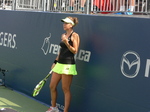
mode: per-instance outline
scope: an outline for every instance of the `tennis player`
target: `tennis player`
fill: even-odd
[[[68,112],[71,99],[71,95],[70,88],[72,81],[73,76],[76,75],[77,75],[76,66],[74,56],[78,51],[80,40],[79,36],[75,31],[74,33],[73,29],[78,23],[78,19],[75,17],[66,17],[66,18],[61,20],[63,23],[63,28],[66,32],[67,33],[62,34],[61,38],[61,42],[60,43],[61,49],[59,54],[54,62],[52,66],[52,71],[53,71],[50,83],[51,102],[51,107],[45,112],[59,112],[58,108],[56,107],[57,93],[57,86],[61,79],[62,81],[62,89],[64,93],[64,112]]]

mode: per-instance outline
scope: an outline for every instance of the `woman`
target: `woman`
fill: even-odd
[[[78,51],[80,41],[79,36],[76,32],[73,31],[73,27],[77,25],[78,23],[78,19],[75,17],[66,17],[66,18],[61,20],[63,23],[64,21],[63,28],[66,32],[67,33],[62,34],[61,38],[61,42],[60,43],[61,49],[59,54],[56,58],[52,66],[52,69],[53,73],[51,79],[50,86],[51,100],[52,106],[45,112],[59,112],[58,108],[56,107],[57,91],[57,86],[61,79],[62,81],[62,87],[64,94],[65,99],[64,104],[64,112],[68,112],[69,107],[71,98],[70,86],[71,86],[73,75],[77,75],[76,66],[74,56]]]

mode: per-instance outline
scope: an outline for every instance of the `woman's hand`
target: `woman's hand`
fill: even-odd
[[[64,33],[62,36],[62,41],[66,44],[68,44],[68,39]]]

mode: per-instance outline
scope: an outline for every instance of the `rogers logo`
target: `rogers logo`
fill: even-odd
[[[48,55],[50,53],[57,55],[58,55],[59,52],[61,47],[59,46],[61,45],[53,44],[50,42],[51,35],[52,36],[50,32],[49,36],[44,39],[43,44],[41,48],[44,54],[44,55]],[[90,61],[91,53],[90,51],[80,49],[79,51],[75,56],[75,58],[82,61],[89,62]]]
[[[129,78],[133,78],[137,76],[139,72],[140,68],[140,58],[139,54],[133,51],[128,51],[124,53],[121,60],[121,66],[120,64],[121,68],[121,71],[124,76]]]
[[[15,38],[17,37],[16,34],[6,33],[8,32],[0,32],[0,46],[6,47],[14,49],[16,48],[17,50]]]

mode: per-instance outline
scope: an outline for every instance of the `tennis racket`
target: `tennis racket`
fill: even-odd
[[[53,70],[51,70],[46,77],[37,84],[34,89],[32,95],[33,97],[37,96],[42,88],[45,84],[50,75],[51,75],[52,71]]]

